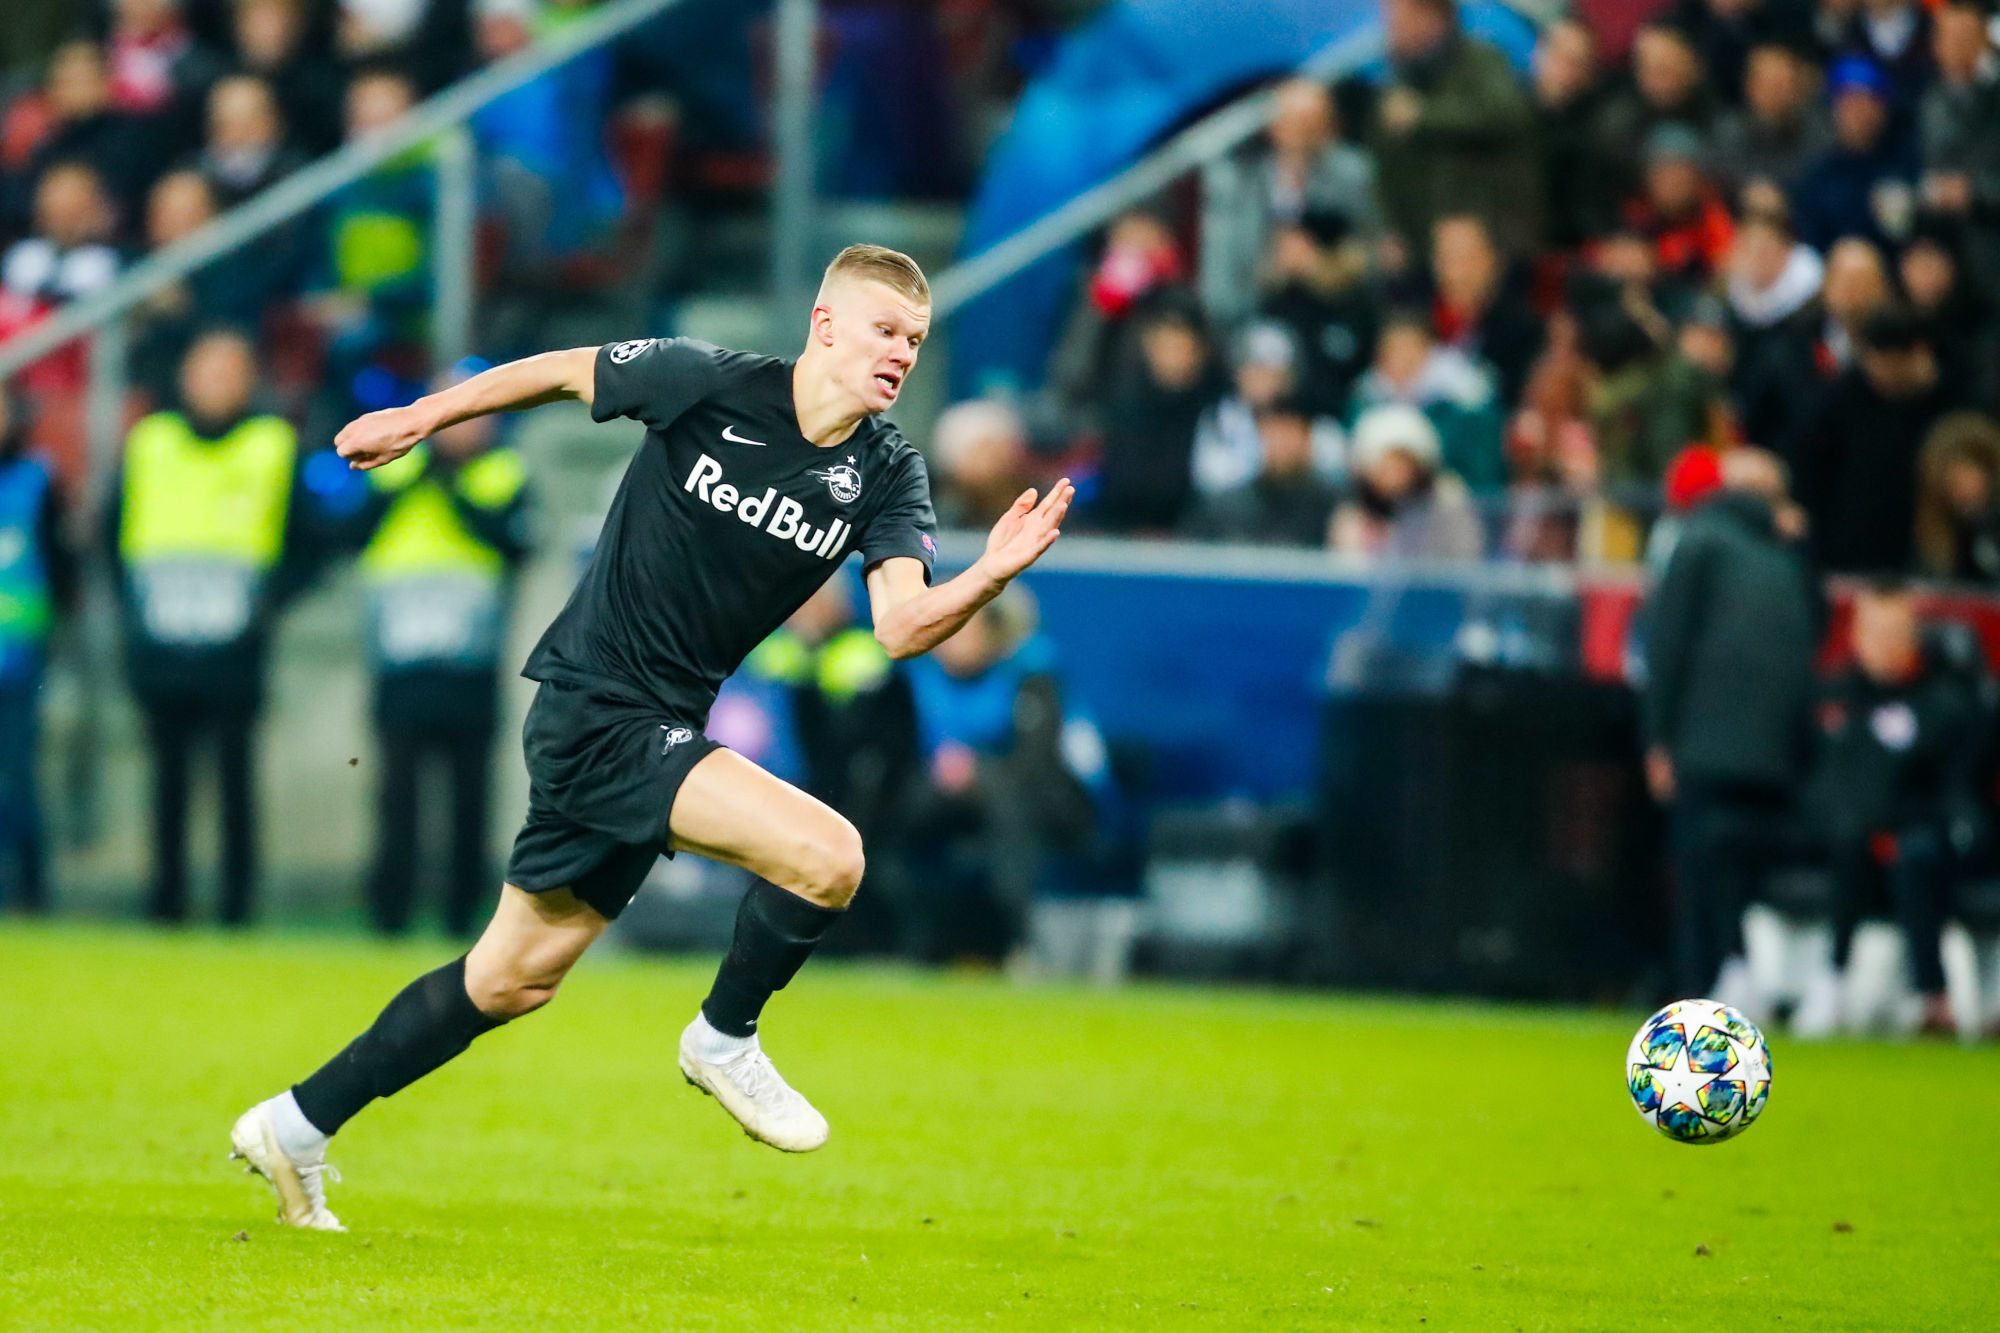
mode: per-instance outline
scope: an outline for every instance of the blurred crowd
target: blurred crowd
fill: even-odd
[[[376,135],[425,97],[591,14],[599,0],[25,0],[10,11],[0,73],[0,340],[111,284],[141,256],[175,242],[338,147]],[[682,261],[669,213],[682,202],[709,213],[760,210],[770,171],[765,132],[771,79],[769,3],[684,0],[626,36],[534,79],[487,106],[469,124],[478,152],[479,352],[496,358],[533,351],[551,313],[610,304],[627,327],[652,320]],[[427,361],[436,144],[418,145],[299,217],[152,299],[133,324],[130,372],[142,408],[172,404],[179,360],[198,331],[220,321],[253,330],[267,346],[273,400],[319,446],[351,414],[411,396],[434,369]],[[996,118],[1073,6],[1060,0],[959,0],[936,8],[885,0],[836,0],[824,7],[818,150],[826,194],[851,197],[962,196]],[[31,429],[70,483],[80,478],[85,347],[79,345],[29,367],[14,387],[37,408]],[[886,63],[924,74],[889,87],[869,74]]]
[[[356,474],[331,453],[302,451],[295,426],[260,406],[260,354],[245,334],[224,328],[198,334],[177,366],[176,406],[140,417],[128,434],[97,542],[119,590],[124,677],[142,721],[152,780],[147,916],[165,924],[207,914],[189,890],[191,794],[212,771],[220,833],[215,915],[232,926],[254,919],[261,876],[257,757],[273,633],[298,595],[339,562],[352,562],[362,588],[378,769],[375,849],[364,896],[374,926],[393,935],[414,924],[427,845],[438,847],[438,921],[456,936],[475,930],[495,891],[490,795],[513,586],[530,549],[531,480],[500,419],[481,418],[446,429],[391,466]],[[1130,895],[1134,834],[1107,747],[1085,709],[1070,697],[1026,590],[1010,591],[929,658],[897,665],[854,615],[853,590],[843,574],[757,649],[714,706],[711,734],[850,815],[869,835],[880,906],[863,913],[870,944],[921,961],[1016,954],[1030,943],[1041,906]],[[15,398],[0,394],[0,910],[46,911],[52,895],[37,787],[39,692],[51,643],[76,605],[79,556],[51,468],[26,447]],[[484,367],[471,358],[442,377],[447,383]]]
[[[1926,1025],[1948,1027],[1939,930],[2000,884],[2000,710],[1983,653],[1928,619],[1904,579],[2000,584],[2000,53],[1986,0],[1651,0],[1581,5],[1544,25],[1526,70],[1463,29],[1454,0],[1382,0],[1386,61],[1332,86],[1296,77],[1271,88],[1269,129],[1150,205],[1118,216],[1092,250],[1037,394],[958,402],[937,420],[929,449],[943,524],[982,529],[1023,489],[1065,471],[1080,480],[1072,530],[1422,560],[1645,562],[1658,580],[1638,645],[1649,783],[1670,812],[1680,989],[1793,1012],[1805,1031],[1866,1023],[1845,976],[1861,922],[1895,920]],[[434,149],[422,145],[148,303],[131,323],[129,430],[96,510],[79,510],[85,348],[51,354],[0,394],[0,903],[37,909],[51,897],[34,779],[44,663],[92,559],[119,589],[126,673],[152,764],[150,915],[187,918],[189,797],[204,766],[219,779],[222,919],[251,919],[259,883],[256,747],[271,631],[299,592],[344,560],[363,583],[381,782],[367,909],[384,932],[411,925],[424,824],[440,825],[443,925],[462,934],[491,894],[489,791],[507,610],[529,543],[530,477],[499,427],[468,422],[393,468],[353,475],[324,448],[342,421],[478,367],[428,363]],[[432,91],[588,13],[595,0],[111,0],[99,6],[23,5],[0,124],[0,337],[29,326],[336,147],[377,134]],[[756,652],[715,707],[716,736],[845,811],[875,848],[873,943],[922,960],[1022,950],[1049,911],[1096,915],[1059,935],[1129,942],[1142,830],[1117,752],[1070,691],[1024,591],[998,602],[928,660],[890,664],[837,581]],[[562,302],[653,298],[666,284],[663,210],[758,207],[764,183],[762,7],[692,0],[659,21],[700,25],[698,44],[660,27],[529,83],[478,115],[482,351],[529,352]],[[962,194],[986,125],[965,91],[1015,87],[1058,5],[981,0],[936,6],[828,4],[821,163],[829,192],[900,197]],[[1741,925],[1754,904],[1826,927],[1824,959],[1773,983]],[[1823,573],[1871,580],[1829,634]],[[887,90],[873,69],[936,71]]]
[[[1832,670],[1821,670],[1829,607],[1798,541],[1805,521],[1774,455],[1743,447],[1728,453],[1697,508],[1680,524],[1649,610],[1642,695],[1647,781],[1668,808],[1676,910],[1673,981],[1677,993],[1717,995],[1768,1022],[1782,1005],[1800,1035],[1888,1029],[1960,1035],[2000,1021],[1973,985],[1954,999],[1948,990],[1942,941],[1946,922],[1959,919],[1988,946],[1986,989],[2000,997],[2000,827],[2000,695],[1981,642],[1967,627],[1930,614],[1917,587],[1892,574],[1860,582],[1834,608]],[[1855,965],[1857,932],[1870,919],[1894,923],[1908,986]],[[1760,960],[1745,923],[1767,923]]]
[[[2000,72],[1991,7],[1980,0],[1662,0],[1586,6],[1543,27],[1526,72],[1462,28],[1453,0],[1382,0],[1386,68],[1330,86],[1295,78],[1274,88],[1269,130],[1189,184],[1114,221],[1089,264],[1039,398],[963,408],[939,429],[942,468],[967,519],[987,512],[1019,479],[1065,467],[1086,477],[1079,517],[1101,531],[1444,558],[1631,560],[1643,556],[1655,517],[1676,505],[1676,464],[1702,472],[1734,446],[1768,449],[1789,472],[1817,567],[1994,582],[2000,468]]]

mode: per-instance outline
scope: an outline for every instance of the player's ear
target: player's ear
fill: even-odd
[[[833,312],[826,303],[815,304],[812,314],[811,331],[813,337],[824,346],[830,346],[834,343],[833,324]]]

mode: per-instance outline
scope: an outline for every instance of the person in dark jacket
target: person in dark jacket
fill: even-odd
[[[1686,517],[1662,579],[1650,598],[1646,677],[1642,705],[1648,782],[1657,799],[1671,806],[1670,841],[1676,881],[1675,983],[1679,993],[1704,993],[1757,1009],[1743,956],[1741,916],[1761,874],[1781,852],[1777,831],[1809,761],[1819,600],[1798,540],[1801,518],[1786,496],[1782,466],[1764,450],[1736,449],[1723,456],[1723,487]]]
[[[1946,382],[1961,386],[1967,402],[1990,412],[2000,405],[2000,329],[1994,324],[1995,307],[1967,273],[1963,232],[1948,216],[1921,215],[1912,238],[1897,259],[1897,273],[1904,297],[1925,326]]]
[[[1542,177],[1535,137],[1534,108],[1502,52],[1462,31],[1456,0],[1383,0],[1383,25],[1390,70],[1377,103],[1373,144],[1380,200],[1386,225],[1410,259],[1421,263],[1435,220],[1450,214],[1473,214],[1483,219],[1501,250],[1511,258],[1529,255],[1542,239]]]
[[[1610,227],[1615,215],[1615,201],[1608,192],[1608,164],[1602,150],[1598,126],[1608,94],[1598,63],[1595,35],[1585,23],[1564,18],[1544,27],[1536,43],[1533,67],[1533,88],[1544,171],[1547,242],[1558,249],[1573,250]]]
[[[1837,882],[1835,962],[1843,966],[1855,924],[1882,896],[1883,887],[1905,936],[1912,984],[1924,999],[1923,1028],[1937,1034],[1955,1031],[1942,968],[1940,938],[1953,876],[1951,824],[1978,803],[1973,778],[1979,756],[1979,704],[1972,675],[1937,643],[1924,642],[1914,593],[1907,585],[1889,578],[1866,586],[1855,597],[1851,637],[1855,661],[1831,685],[1820,713],[1823,742],[1810,805],[1832,854]]]
[[[1799,440],[1795,461],[1798,494],[1812,520],[1815,553],[1820,564],[1830,571],[1864,573],[1905,570],[1910,566],[1920,447],[1937,419],[1960,404],[1961,388],[1946,381],[1922,320],[1904,307],[1887,307],[1870,316],[1862,325],[1857,364],[1834,383]]]
[[[1974,276],[1988,297],[2000,299],[2000,133],[2000,67],[1988,31],[1990,6],[1982,0],[1945,0],[1934,13],[1934,46],[1938,75],[1917,108],[1917,135],[1924,171],[1920,189],[1925,206],[1958,219],[1966,227],[1967,253]]]
[[[1907,115],[1935,75],[1931,22],[1925,0],[1865,0],[1852,10],[1838,44],[1839,54],[1865,59],[1881,68],[1888,80],[1896,114]]]
[[[1543,322],[1523,295],[1508,288],[1504,263],[1485,224],[1474,215],[1440,217],[1433,229],[1432,252],[1433,292],[1431,302],[1432,325],[1440,345],[1453,347],[1494,367],[1500,401],[1508,405],[1515,404],[1546,338]]]
[[[1737,413],[1748,441],[1776,451],[1796,469],[1801,433],[1812,423],[1821,404],[1841,375],[1855,364],[1862,324],[1891,298],[1888,269],[1881,251],[1865,238],[1851,237],[1839,241],[1826,255],[1818,296],[1794,307],[1767,329],[1739,344],[1738,367],[1733,386]],[[1790,304],[1790,299],[1768,300],[1781,294],[1767,287],[1762,301],[1753,297],[1749,305],[1765,310]],[[1738,300],[1732,284],[1732,305]]]
[[[1192,455],[1196,428],[1203,413],[1228,390],[1199,314],[1183,301],[1164,298],[1137,315],[1140,362],[1109,394],[1105,416],[1102,467],[1087,514],[1096,525],[1119,532],[1164,532],[1179,524],[1193,496]]]
[[[1256,410],[1255,422],[1262,449],[1261,467],[1250,481],[1207,498],[1185,526],[1186,535],[1202,540],[1316,548],[1328,544],[1330,521],[1339,497],[1336,488],[1317,474],[1314,467],[1313,418],[1304,404],[1294,397],[1283,397]]]
[[[1801,239],[1823,251],[1845,236],[1863,236],[1879,244],[1895,244],[1905,236],[1913,216],[1918,165],[1909,136],[1896,125],[1892,111],[1892,90],[1887,74],[1864,58],[1848,57],[1837,61],[1827,75],[1827,94],[1832,105],[1835,145],[1805,171],[1793,189],[1792,202]]]
[[[113,106],[111,83],[103,52],[95,43],[75,39],[60,46],[50,59],[44,92],[50,124],[18,171],[0,176],[0,222],[12,229],[25,229],[32,219],[34,196],[42,176],[53,167],[66,162],[85,162],[97,172],[115,206],[123,212],[132,209],[158,167],[147,159],[152,145],[142,125]]]
[[[1642,26],[1632,41],[1632,85],[1608,100],[1597,130],[1614,202],[1636,195],[1641,186],[1642,150],[1648,138],[1663,125],[1679,125],[1707,143],[1724,105],[1703,67],[1701,57],[1684,29],[1657,19]]]
[[[129,681],[146,721],[154,763],[154,863],[149,915],[160,922],[182,922],[187,914],[186,835],[192,754],[198,743],[216,746],[223,824],[221,918],[228,924],[245,924],[251,915],[257,870],[254,758],[255,724],[263,699],[270,629],[287,594],[303,584],[314,525],[297,458],[296,433],[288,421],[255,411],[258,365],[250,338],[233,330],[212,330],[194,341],[182,363],[179,409],[151,414],[132,427],[107,511],[108,539],[125,605],[125,654]]]
[[[1667,21],[1687,34],[1688,41],[1700,57],[1712,84],[1732,95],[1743,86],[1746,70],[1757,49],[1795,48],[1810,41],[1811,31],[1805,6],[1793,0],[1680,0],[1667,12]]]
[[[1351,236],[1346,218],[1339,214],[1310,211],[1295,224],[1277,229],[1263,273],[1260,317],[1288,328],[1302,353],[1298,389],[1317,413],[1345,415],[1352,384],[1368,367],[1374,355],[1380,317],[1378,293],[1369,278],[1366,246]]]
[[[1750,53],[1742,88],[1743,108],[1725,114],[1716,125],[1710,166],[1734,201],[1767,209],[1780,203],[1807,167],[1819,159],[1832,144],[1832,129],[1824,109],[1815,102],[1816,71],[1801,52],[1785,45],[1762,44]]]

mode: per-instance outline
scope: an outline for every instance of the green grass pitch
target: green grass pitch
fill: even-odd
[[[835,1137],[821,1153],[793,1159],[752,1143],[678,1076],[671,1051],[712,964],[589,958],[551,1009],[499,1033],[410,1093],[369,1110],[337,1143],[334,1203],[350,1235],[294,1234],[275,1226],[268,1191],[224,1161],[232,1116],[344,1043],[408,977],[449,955],[436,943],[384,948],[345,936],[179,936],[7,924],[0,939],[0,1329],[703,1329],[1974,1329],[2000,1321],[2000,1060],[1992,1049],[1775,1042],[1775,1091],[1763,1121],[1735,1143],[1695,1150],[1658,1139],[1628,1107],[1619,1064],[1638,1015],[1158,987],[1105,993],[821,963],[774,1003],[767,1036],[782,1068],[830,1115]]]

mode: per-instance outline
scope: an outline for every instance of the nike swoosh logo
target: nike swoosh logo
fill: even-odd
[[[733,425],[725,427],[721,437],[728,441],[744,444],[763,446],[766,442],[751,439],[735,433]]]

